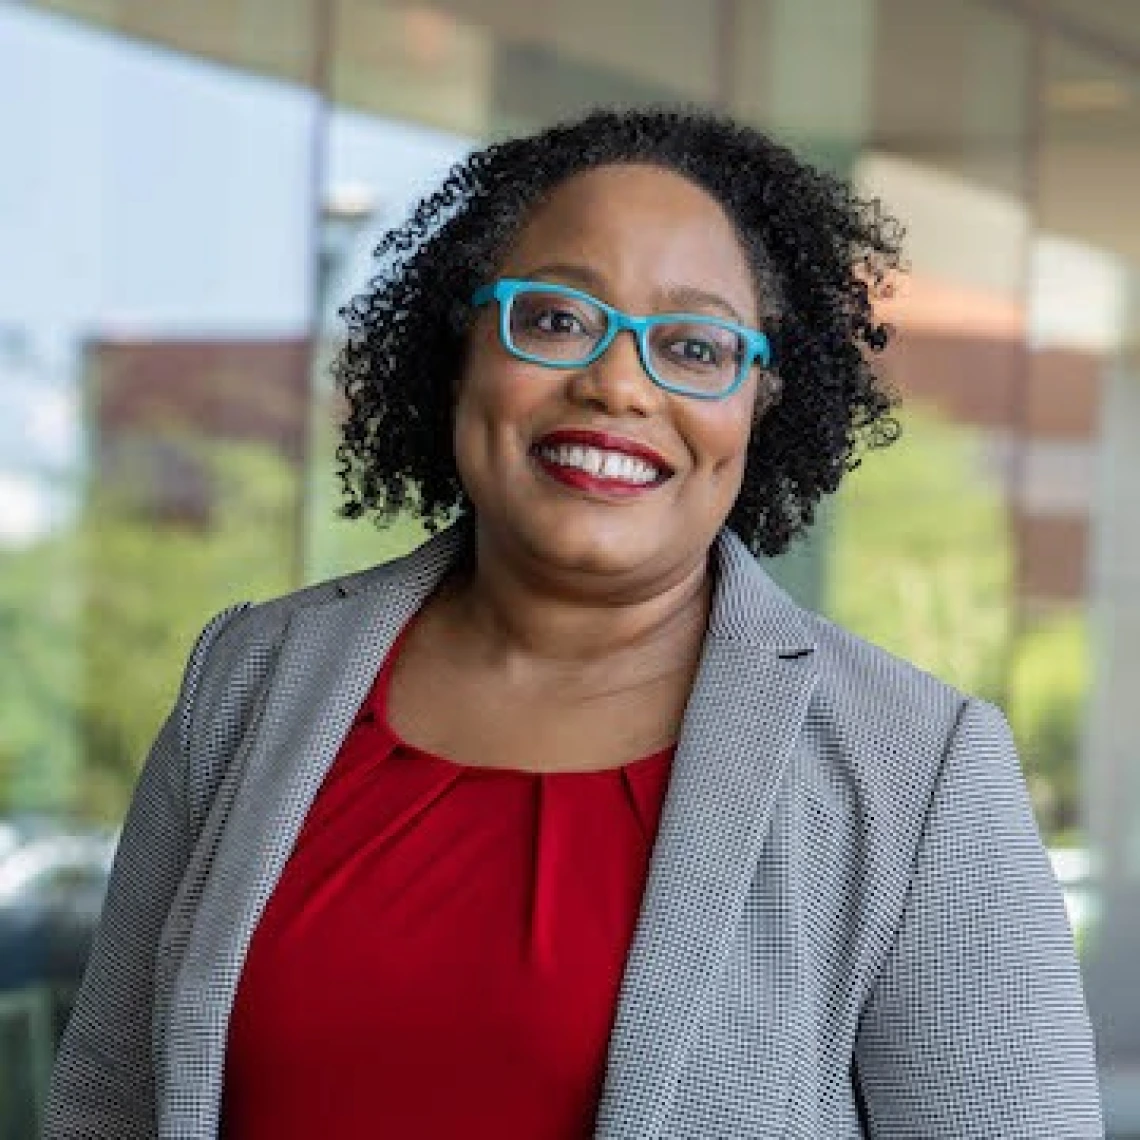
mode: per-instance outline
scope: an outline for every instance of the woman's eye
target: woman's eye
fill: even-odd
[[[584,331],[581,320],[572,312],[564,310],[548,309],[536,315],[533,322],[540,331],[553,335],[566,334],[577,334]]]
[[[675,341],[672,346],[672,352],[687,363],[702,365],[716,365],[720,363],[721,353],[718,345],[709,341],[690,337]]]

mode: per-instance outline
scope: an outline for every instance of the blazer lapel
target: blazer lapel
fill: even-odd
[[[639,919],[620,994],[596,1130],[598,1140],[650,1140],[660,1135],[688,1048],[727,954],[768,829],[770,814],[787,761],[798,739],[817,676],[810,644],[795,606],[768,580],[743,545],[726,533],[717,546],[720,574],[705,651],[683,723]]]
[[[288,626],[256,736],[249,742],[240,783],[213,856],[170,1001],[161,1067],[162,1098],[160,1132],[163,1137],[210,1137],[217,1136],[229,1015],[252,932],[293,848],[307,811],[394,639],[451,564],[461,536],[450,530],[397,564],[382,569],[369,589],[343,585],[336,600],[298,610]]]

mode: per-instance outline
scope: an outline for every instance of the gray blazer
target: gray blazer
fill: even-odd
[[[727,531],[715,546],[718,581],[700,668],[687,709],[613,1028],[595,1136],[608,1140],[845,1140],[849,1138],[1091,1138],[1103,1136],[1090,1031],[1064,907],[1030,811],[1008,729],[1000,714],[795,606]],[[218,1135],[228,1016],[252,931],[290,853],[306,812],[390,644],[454,559],[459,539],[449,531],[398,561],[259,606],[229,610],[207,626],[190,658],[179,698],[145,765],[125,826],[89,967],[61,1047],[46,1112],[47,1138],[207,1140]]]

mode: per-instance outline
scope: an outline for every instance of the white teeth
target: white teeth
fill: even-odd
[[[541,447],[540,453],[546,460],[555,464],[579,469],[598,478],[619,480],[627,483],[649,484],[659,479],[660,472],[652,465],[639,458],[619,452],[607,451],[592,447],[574,444]]]

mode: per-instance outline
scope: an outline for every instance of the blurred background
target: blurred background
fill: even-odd
[[[1018,736],[1033,801],[1069,905],[1096,1026],[1110,1136],[1140,1137],[1140,79],[1140,0],[379,0],[0,0],[0,846],[0,1140],[33,1136],[57,1035],[79,978],[129,792],[197,631],[218,608],[386,558],[420,539],[417,526],[339,522],[333,452],[338,407],[327,374],[342,302],[367,281],[377,236],[471,146],[604,103],[695,100],[767,129],[884,202],[908,223],[911,272],[889,305],[900,335],[884,369],[907,400],[905,441],[856,471],[812,538],[772,568],[801,600],[948,680],[1004,705]]]

